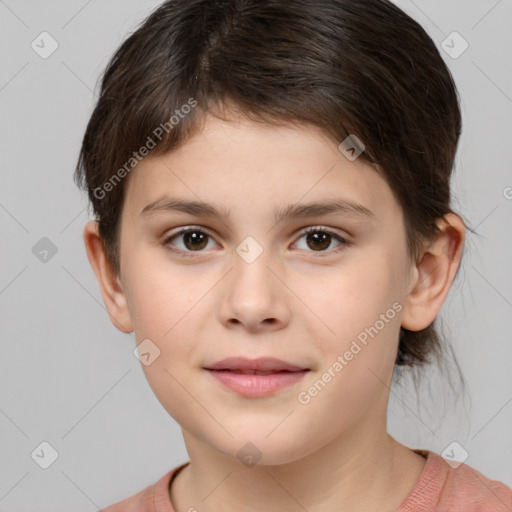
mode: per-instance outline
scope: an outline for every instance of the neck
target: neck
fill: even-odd
[[[290,511],[305,510],[309,512],[352,511],[362,512],[366,511],[395,512],[412,490],[420,475],[425,463],[424,459],[396,441],[381,427],[379,436],[375,434],[375,424],[369,432],[361,431],[360,426],[327,443],[320,449],[300,459],[281,465],[255,465],[248,467],[235,458],[224,455],[184,431],[184,437],[190,458],[190,465],[183,469],[174,481],[170,491],[171,500],[177,512],[184,512],[195,509],[207,512],[222,510],[228,512],[240,511],[263,512],[270,510]]]

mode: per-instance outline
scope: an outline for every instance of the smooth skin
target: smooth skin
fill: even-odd
[[[206,115],[202,129],[170,154],[146,157],[129,176],[121,220],[120,247],[121,272],[117,276],[106,262],[96,222],[89,222],[83,232],[87,253],[113,324],[124,333],[134,332],[137,344],[149,338],[162,353],[150,366],[141,366],[158,400],[181,427],[191,463],[179,473],[168,493],[177,512],[187,512],[192,506],[203,512],[266,512],[270,510],[319,512],[346,511],[395,511],[411,492],[425,466],[425,459],[392,438],[386,429],[386,411],[401,326],[418,331],[430,325],[438,314],[453,282],[463,251],[465,231],[461,218],[452,213],[437,221],[442,233],[426,245],[418,262],[408,259],[403,213],[385,180],[361,158],[351,162],[337,149],[338,143],[314,126],[297,124],[278,125],[259,123],[233,114],[229,121]],[[229,356],[276,357],[310,370],[300,382],[264,398],[247,398],[223,387],[202,367]],[[308,404],[298,402],[298,393],[308,390],[365,329],[374,324],[396,301],[403,307]],[[375,214],[370,218],[341,213],[311,217],[274,220],[274,210],[293,205],[336,199],[358,202]],[[169,197],[210,203],[230,213],[227,219],[170,211],[141,214],[146,205]],[[264,251],[250,264],[235,249],[250,235]],[[257,465],[245,466],[236,454],[249,441],[262,453]],[[202,245],[182,235],[167,241],[181,227],[196,227],[207,233]],[[332,233],[321,243],[302,231],[310,226]]]

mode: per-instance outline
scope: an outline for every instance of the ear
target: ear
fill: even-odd
[[[120,331],[128,333],[133,331],[133,326],[129,313],[125,294],[122,288],[120,279],[107,260],[102,240],[99,235],[98,222],[92,221],[86,225],[83,232],[83,236],[88,258],[98,281],[103,299],[112,322]]]
[[[465,237],[465,227],[461,218],[457,214],[449,213],[439,219],[436,223],[440,231],[424,250],[420,260],[414,263],[411,269],[411,290],[405,300],[404,311],[401,326],[412,331],[418,331],[426,328],[435,320],[449,291],[461,261]]]

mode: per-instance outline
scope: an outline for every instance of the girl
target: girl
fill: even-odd
[[[387,0],[172,0],[162,4],[118,50],[105,70],[99,100],[87,127],[76,172],[76,182],[87,190],[97,219],[84,228],[84,243],[112,321],[123,332],[134,332],[142,368],[160,403],[181,426],[190,460],[165,474],[158,482],[108,508],[104,512],[333,511],[512,511],[512,489],[452,460],[460,447],[451,445],[444,458],[431,451],[410,449],[387,434],[386,415],[391,382],[395,368],[424,366],[444,346],[433,324],[461,264],[466,225],[450,207],[450,178],[462,125],[457,92],[449,71],[434,44],[421,26]]]

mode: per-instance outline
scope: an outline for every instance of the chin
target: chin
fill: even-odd
[[[276,466],[290,464],[309,454],[303,451],[306,444],[293,436],[288,432],[283,431],[281,436],[275,431],[271,433],[269,437],[266,437],[275,425],[272,428],[258,431],[253,428],[248,428],[244,434],[231,432],[234,434],[234,438],[228,440],[224,438],[222,445],[214,444],[215,448],[227,456],[236,460],[248,468],[255,466]]]

